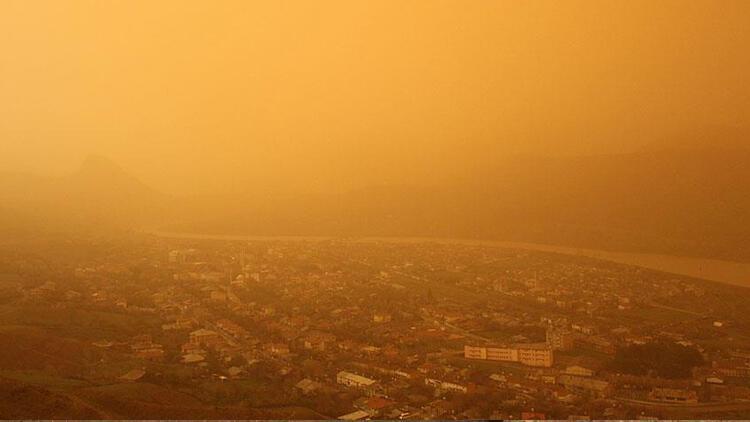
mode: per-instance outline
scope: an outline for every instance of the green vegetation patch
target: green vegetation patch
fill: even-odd
[[[696,349],[673,343],[661,342],[638,345],[632,345],[624,347],[618,349],[614,358],[610,365],[611,370],[628,374],[642,376],[646,375],[667,378],[687,378],[691,376],[692,369],[705,363],[700,353]]]

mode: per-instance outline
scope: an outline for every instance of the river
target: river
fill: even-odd
[[[745,263],[712,259],[641,253],[617,252],[533,243],[466,239],[431,238],[417,237],[357,237],[359,238],[344,238],[350,241],[370,242],[419,243],[427,242],[492,246],[498,247],[550,252],[589,257],[625,264],[638,266],[655,270],[750,288],[750,263]],[[248,241],[320,241],[342,239],[335,237],[313,236],[262,236],[220,235],[151,231],[147,233],[162,237],[189,239]]]

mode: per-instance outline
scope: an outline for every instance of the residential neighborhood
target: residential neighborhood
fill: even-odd
[[[81,331],[63,316],[55,334],[69,336],[100,356],[98,364],[73,375],[93,385],[155,385],[168,390],[190,392],[205,401],[249,408],[304,409],[306,417],[349,420],[374,419],[510,419],[738,417],[750,414],[750,293],[745,289],[582,257],[487,246],[430,242],[404,243],[360,239],[229,241],[174,238],[139,234],[123,239],[83,239],[63,250],[52,244],[47,255],[33,258],[20,252],[2,257],[3,274],[18,274],[3,281],[4,306],[20,308],[29,316],[37,309],[53,309],[62,316],[75,309],[101,316]]]

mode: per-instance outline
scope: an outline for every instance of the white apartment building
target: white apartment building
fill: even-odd
[[[528,366],[543,367],[551,367],[553,364],[553,351],[547,345],[541,344],[524,344],[511,347],[483,347],[466,345],[464,351],[464,357],[470,359],[489,360],[511,362],[517,362]]]
[[[366,388],[371,387],[378,382],[377,381],[360,375],[345,371],[341,371],[337,373],[336,380],[338,384],[345,385],[349,387],[360,388]]]

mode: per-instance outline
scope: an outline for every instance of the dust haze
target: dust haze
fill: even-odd
[[[567,420],[750,419],[750,2],[741,0],[400,1],[259,0],[2,0],[0,12],[0,419],[293,420]]]
[[[302,2],[190,1],[66,2],[62,1],[3,1],[0,17],[0,87],[2,94],[0,133],[3,145],[0,169],[59,175],[71,172],[90,154],[107,156],[159,191],[178,194],[282,190],[298,193],[328,193],[381,184],[441,184],[494,160],[521,155],[570,155],[633,152],[654,144],[690,142],[691,134],[721,128],[747,128],[750,92],[746,79],[750,33],[745,21],[750,8],[745,1],[705,1],[517,2],[385,1],[372,4],[344,1]]]

